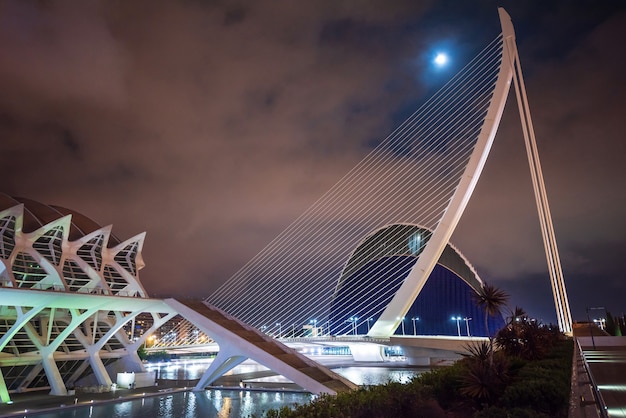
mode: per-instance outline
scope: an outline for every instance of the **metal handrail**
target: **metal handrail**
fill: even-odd
[[[609,418],[608,412],[608,408],[601,393],[588,365],[585,354],[582,348],[578,339],[576,339],[577,346],[582,359],[585,370],[590,380],[595,399],[596,404],[599,410],[600,416],[603,418]]]

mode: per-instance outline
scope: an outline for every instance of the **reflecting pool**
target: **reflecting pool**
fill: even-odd
[[[278,409],[284,406],[291,406],[310,402],[315,397],[311,394],[282,392],[265,392],[226,390],[210,390],[203,392],[178,392],[159,397],[150,397],[116,403],[102,404],[98,405],[64,409],[50,413],[31,415],[40,418],[119,418],[123,417],[152,418],[159,417],[214,418],[263,416],[268,409]]]

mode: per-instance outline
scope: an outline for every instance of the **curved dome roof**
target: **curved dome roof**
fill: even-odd
[[[20,204],[24,204],[24,216],[22,230],[27,233],[32,232],[51,222],[68,215],[71,215],[71,225],[69,235],[69,240],[74,241],[92,232],[102,228],[102,226],[83,214],[63,207],[52,205],[48,205],[27,198],[15,197],[0,193],[0,211],[5,210]],[[108,243],[111,247],[119,244],[122,242],[111,233]]]
[[[344,281],[366,264],[374,260],[397,255],[409,256],[417,258],[432,234],[430,230],[420,225],[396,223],[382,227],[374,231],[362,240],[353,252],[346,263],[339,279],[335,293],[339,290]],[[482,282],[474,268],[464,256],[453,246],[447,244],[437,263],[454,272],[475,290],[482,286]]]

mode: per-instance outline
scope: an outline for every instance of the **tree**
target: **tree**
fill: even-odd
[[[491,352],[490,359],[490,365],[493,365],[493,339],[489,330],[488,322],[490,316],[501,315],[501,312],[508,300],[509,296],[506,292],[490,284],[484,283],[474,295],[475,302],[485,313],[484,321],[486,333],[489,339]]]

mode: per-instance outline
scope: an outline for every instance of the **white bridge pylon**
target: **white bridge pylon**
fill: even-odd
[[[474,190],[486,161],[498,128],[506,102],[512,79],[514,83],[536,200],[554,297],[558,323],[560,330],[566,333],[572,333],[572,321],[552,222],[531,119],[519,58],[515,41],[515,32],[509,15],[503,8],[499,8],[503,39],[502,60],[492,99],[472,154],[455,192],[443,216],[415,265],[392,300],[369,332],[369,336],[388,336],[392,335],[420,292],[442,253],[461,217]]]

